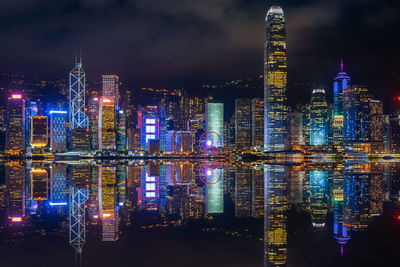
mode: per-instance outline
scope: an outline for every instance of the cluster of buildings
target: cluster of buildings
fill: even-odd
[[[211,95],[196,96],[190,95],[183,90],[174,90],[142,88],[137,92],[120,89],[120,81],[118,75],[103,75],[101,85],[95,85],[102,90],[92,89],[86,90],[87,83],[81,60],[77,60],[76,65],[69,75],[68,95],[62,89],[65,104],[57,102],[57,106],[44,111],[41,103],[25,98],[21,92],[10,92],[7,102],[6,116],[0,117],[0,129],[3,124],[6,131],[5,145],[4,149],[8,155],[13,155],[74,152],[103,155],[133,155],[147,153],[151,155],[168,154],[188,154],[205,153],[201,143],[205,133],[210,133],[205,137],[216,150],[223,152],[261,151],[268,152],[295,151],[314,151],[338,153],[369,153],[398,151],[400,143],[399,115],[384,115],[382,101],[375,99],[365,86],[352,83],[350,75],[345,72],[341,61],[340,71],[332,81],[333,101],[327,101],[327,88],[313,88],[308,104],[289,107],[287,103],[287,59],[285,18],[281,7],[272,6],[267,13],[265,25],[264,68],[264,98],[236,98],[233,117],[224,118],[224,103],[215,101]],[[13,87],[20,83],[20,76],[14,78]],[[225,86],[239,84],[239,82],[231,82]],[[205,86],[204,88],[217,88],[214,86]]]

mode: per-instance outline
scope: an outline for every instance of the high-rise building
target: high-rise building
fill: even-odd
[[[193,137],[192,132],[188,131],[178,131],[176,134],[176,152],[181,153],[189,153],[193,152]]]
[[[30,129],[31,130],[30,135],[30,144],[33,149],[41,149],[45,147],[47,145],[48,141],[48,120],[47,116],[32,116],[30,119],[31,124]]]
[[[125,151],[127,148],[127,142],[126,123],[126,118],[125,111],[121,109],[117,112],[117,136],[116,142],[117,150],[120,151]]]
[[[310,173],[310,207],[312,223],[313,227],[318,228],[324,227],[326,223],[327,216],[328,210],[328,203],[327,176],[326,172],[316,170],[312,170]]]
[[[118,105],[120,100],[119,87],[119,77],[116,75],[102,75],[102,94],[103,98],[106,98],[112,100],[115,105]]]
[[[101,178],[101,187],[99,187],[99,195],[101,195],[101,199],[99,196],[99,202],[100,212],[102,220],[102,241],[114,241],[118,240],[118,216],[116,208],[117,208],[116,199],[117,201],[116,190],[116,172],[115,167],[100,166],[99,170],[99,174]],[[113,105],[115,103],[112,101]]]
[[[151,140],[159,140],[159,135],[160,133],[158,107],[156,106],[144,106],[146,107],[141,107],[138,117],[139,117],[138,121],[139,120],[141,132],[141,144],[142,150],[147,150],[148,141]]]
[[[52,206],[63,206],[68,204],[67,185],[67,169],[66,165],[52,165],[50,169],[50,198],[49,198],[51,207]]]
[[[81,128],[88,129],[88,118],[85,112],[86,76],[83,70],[82,65],[82,60],[80,56],[76,61],[75,68],[70,72],[69,79],[69,125],[71,130],[77,128]]]
[[[89,104],[88,115],[89,119],[90,139],[90,146],[92,151],[100,150],[99,149],[98,128],[99,122],[99,108],[100,104],[99,102],[100,98],[98,96],[94,96],[90,99]]]
[[[116,143],[115,120],[115,112],[114,101],[110,99],[102,97],[100,104],[99,113],[99,128],[98,126],[99,132],[99,147],[100,151],[108,151],[116,149]]]
[[[371,99],[369,103],[370,107],[369,120],[369,127],[370,141],[377,142],[383,142],[384,117],[383,112],[383,105],[382,101],[376,100]]]
[[[59,111],[53,110],[49,112],[50,116],[50,151],[53,152],[62,152],[66,151],[67,147],[67,111]]]
[[[287,68],[286,30],[284,14],[282,8],[278,6],[272,6],[268,11],[266,16],[265,27],[264,62],[264,150],[269,151],[279,151],[284,150],[285,140],[285,128],[284,126],[286,114],[286,106]]]
[[[224,211],[224,198],[223,194],[224,194],[223,190],[224,186],[224,176],[223,169],[221,169],[217,168],[212,171],[211,175],[209,175],[208,180],[209,184],[206,187],[206,212],[211,214],[218,213],[223,213]]]
[[[21,94],[12,94],[8,99],[7,105],[6,132],[6,150],[7,154],[13,155],[17,155],[25,152],[25,101]]]
[[[341,70],[334,79],[333,85],[333,89],[334,101],[333,108],[332,131],[332,139],[333,145],[337,146],[342,144],[343,140],[344,115],[343,110],[343,92],[347,90],[350,86],[350,78],[347,73],[343,71],[343,61],[341,61]]]
[[[252,143],[252,147],[258,150],[259,150],[263,149],[264,143],[264,100],[261,98],[254,98],[251,100],[251,104],[252,116],[251,123],[252,139],[251,137]]]
[[[25,167],[19,162],[7,161],[5,165],[7,197],[7,210],[8,218],[10,218],[11,222],[22,222],[25,215]]]
[[[314,146],[327,145],[328,143],[328,109],[327,111],[328,106],[326,100],[325,93],[325,89],[314,89],[312,92],[310,111],[310,145]]]
[[[368,92],[368,89],[364,86],[356,86],[356,85],[343,91],[343,104],[344,126],[344,133],[343,138],[345,143],[358,142],[362,142],[369,141],[369,124],[370,102],[371,98]]]
[[[208,102],[206,105],[206,130],[209,131],[216,133],[221,141],[222,142],[219,142],[218,137],[214,135],[210,135],[216,140],[212,140],[213,144],[215,144],[220,147],[224,147],[223,131],[224,113],[224,104],[222,103],[212,102]]]
[[[239,151],[248,150],[252,147],[252,143],[251,121],[252,121],[251,114],[251,99],[236,99],[235,102],[235,149]]]
[[[298,149],[300,145],[304,145],[303,132],[303,115],[300,113],[289,113],[286,120],[287,130],[287,134],[286,143],[287,149]]]
[[[90,133],[89,129],[85,128],[76,128],[72,130],[71,137],[70,147],[71,151],[73,151],[83,153],[88,153],[90,150]]]

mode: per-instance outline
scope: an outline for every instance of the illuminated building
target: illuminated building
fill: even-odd
[[[314,89],[312,92],[310,111],[310,145],[313,146],[327,145],[328,141],[328,121],[327,104],[325,96],[325,89]]]
[[[141,150],[141,130],[136,128],[129,128],[127,131],[127,142],[128,150],[132,151],[133,150]]]
[[[114,167],[99,166],[99,175],[101,178],[101,186],[99,186],[99,202],[100,200],[99,207],[100,213],[102,220],[102,241],[114,241],[118,240],[118,217],[116,199],[116,171]]]
[[[362,86],[353,86],[343,92],[343,103],[344,125],[344,142],[348,142],[346,143],[369,141],[369,124],[370,102],[370,96],[366,87]]]
[[[211,174],[209,178],[208,176],[209,185],[206,185],[206,212],[209,214],[216,214],[223,213],[224,211],[224,194],[223,190],[224,180],[224,174],[223,169],[222,169],[216,168],[218,169],[213,169]]]
[[[264,62],[264,150],[269,151],[280,151],[284,150],[285,140],[285,129],[284,124],[286,117],[286,108],[285,104],[286,100],[287,74],[287,60],[286,37],[286,31],[284,14],[282,8],[278,6],[272,6],[268,11],[266,16],[265,27]]]
[[[235,217],[250,217],[251,213],[251,170],[246,167],[238,167],[236,171],[235,180]]]
[[[120,99],[119,88],[119,77],[116,75],[102,75],[102,94],[103,98],[106,98],[112,100],[112,103],[116,105],[118,104]]]
[[[343,140],[344,115],[343,110],[343,92],[350,88],[350,78],[347,73],[343,72],[343,60],[341,63],[341,70],[334,79],[333,86],[333,92],[334,98],[333,111],[332,130],[333,134],[332,139],[333,145],[337,146],[342,144]]]
[[[337,242],[341,247],[341,251],[343,251],[343,246],[349,242],[350,238],[350,230],[349,226],[344,223],[344,219],[343,215],[345,207],[344,204],[344,196],[343,179],[334,176],[333,179],[333,190],[332,188],[333,194],[333,231],[334,237],[337,241]]]
[[[383,142],[384,120],[383,109],[383,105],[382,101],[376,100],[371,99],[369,103],[370,107],[369,112],[369,124],[368,122],[369,127],[370,141],[381,142]]]
[[[176,152],[176,137],[177,131],[168,131],[166,135],[166,151],[172,153],[172,152]]]
[[[285,191],[285,168],[277,165],[264,165],[264,179],[265,183],[264,188],[264,253],[264,266],[285,266],[287,261],[287,208],[288,206]]]
[[[117,113],[117,137],[116,142],[117,150],[120,151],[125,151],[127,148],[126,128],[126,116],[124,110],[119,110]]]
[[[67,169],[66,165],[52,165],[50,169],[50,198],[49,198],[51,207],[52,206],[61,206],[66,205],[68,204],[67,187]]]
[[[88,118],[85,112],[85,99],[86,89],[85,91],[86,83],[86,77],[84,72],[82,68],[82,60],[80,56],[76,61],[74,69],[70,72],[69,79],[69,124],[71,131],[77,128],[81,128],[88,129]]]
[[[304,145],[303,132],[303,118],[302,114],[298,113],[289,113],[286,120],[287,122],[287,144],[286,144],[288,149],[293,149],[291,150],[299,149],[299,145]]]
[[[252,133],[251,135],[252,145],[255,149],[260,150],[263,148],[264,144],[264,100],[261,98],[253,98],[251,101],[251,106],[252,114],[251,125]]]
[[[6,150],[7,154],[13,155],[17,155],[21,154],[25,152],[25,101],[21,94],[13,94],[8,98],[7,105],[6,132]]]
[[[127,170],[127,166],[122,165],[118,165],[116,168],[117,187],[118,191],[117,198],[118,206],[124,206],[126,202],[126,190]]]
[[[48,174],[46,170],[42,169],[32,169],[30,173],[30,179],[31,183],[30,187],[31,191],[30,193],[32,201],[33,200],[45,200],[49,197],[47,196],[48,192]]]
[[[327,173],[323,171],[313,170],[310,173],[310,202],[311,218],[313,227],[318,228],[324,227],[326,223],[328,208],[327,180]]]
[[[6,182],[7,194],[7,213],[8,217],[11,222],[22,222],[25,215],[25,166],[18,162],[9,161],[5,163]]]
[[[175,171],[176,178],[176,182],[182,184],[191,184],[193,181],[193,164],[191,163],[178,163],[180,164],[176,164],[176,173]]]
[[[32,153],[31,152],[31,145],[30,147],[31,141],[31,117],[33,116],[37,116],[38,114],[38,107],[36,102],[30,101],[28,102],[26,102],[25,119],[25,126],[26,124],[25,131],[26,149],[28,154]]]
[[[249,150],[252,144],[251,131],[251,120],[252,122],[251,113],[251,99],[236,99],[235,102],[235,149],[239,151],[244,150]]]
[[[150,155],[156,155],[160,153],[160,140],[156,139],[149,139],[148,142],[147,146],[147,150]]]
[[[61,111],[52,110],[50,113],[50,151],[55,152],[63,152],[67,150],[67,112],[65,111]]]
[[[89,129],[85,128],[76,128],[72,130],[71,143],[70,142],[71,147],[71,151],[81,152],[86,153],[90,151],[90,133]]]
[[[161,103],[160,105],[159,118],[159,125],[160,129],[159,132],[160,146],[160,150],[161,152],[165,152],[166,150],[166,140],[167,130],[166,111],[166,107],[164,103]]]
[[[383,130],[382,134],[383,140],[383,147],[385,151],[390,151],[392,148],[392,131],[390,117],[389,115],[384,115],[383,118]]]
[[[175,149],[176,147],[176,152],[181,153],[189,153],[193,152],[193,139],[192,132],[188,131],[177,131],[176,134],[175,138],[176,142]]]
[[[86,163],[80,163],[76,164],[70,164],[68,167],[68,172],[70,176],[71,185],[75,187],[76,188],[84,187],[88,187],[90,184],[90,167],[91,166]]]
[[[150,140],[159,140],[159,128],[158,107],[156,106],[145,106],[147,107],[142,107],[139,112],[138,119],[140,124],[141,132],[141,144],[142,150],[147,150],[148,142]]]
[[[220,138],[221,139],[221,143],[219,145],[219,140],[216,140],[217,137],[214,135],[211,137],[216,139],[215,140],[211,140],[216,146],[223,147],[224,147],[223,133],[224,111],[224,103],[208,102],[206,105],[206,130],[209,131],[215,132]]]
[[[116,149],[116,143],[115,120],[115,112],[114,101],[110,99],[106,98],[102,98],[100,103],[99,114],[99,129],[98,127],[99,133],[99,147],[100,151],[108,151]]]
[[[30,118],[31,124],[31,128],[30,126],[31,131],[30,136],[30,144],[32,148],[37,149],[43,148],[47,145],[48,141],[48,120],[47,116],[33,116]]]
[[[91,151],[94,151],[99,150],[98,128],[99,122],[99,102],[100,98],[96,96],[95,96],[90,99],[89,104],[88,114],[89,118],[90,139],[90,145]]]

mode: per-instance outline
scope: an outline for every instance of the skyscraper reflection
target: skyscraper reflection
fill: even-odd
[[[285,179],[285,167],[274,165],[264,165],[264,184],[265,182],[264,198],[264,266],[285,266],[287,262],[287,199],[285,193],[286,188]]]

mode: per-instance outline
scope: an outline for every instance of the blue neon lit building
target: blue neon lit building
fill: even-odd
[[[54,165],[50,167],[50,202],[49,202],[51,206],[63,206],[68,204],[67,185],[67,172],[66,174],[67,169],[66,165]]]
[[[67,124],[68,118],[67,111],[57,111],[53,110],[49,112],[50,116],[50,151],[55,152],[63,152],[67,150]]]
[[[141,146],[142,150],[147,150],[149,140],[159,140],[160,136],[160,132],[158,111],[158,107],[156,106],[147,106],[145,107],[141,107],[141,108],[138,114],[138,122],[140,123],[141,135]]]
[[[211,137],[216,139],[211,141],[214,145],[215,143],[215,147],[224,147],[224,136],[223,132],[224,112],[224,103],[208,102],[206,105],[206,129],[207,131],[211,131],[217,133],[221,141],[217,140],[218,137],[214,135],[210,135]]]

